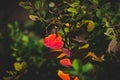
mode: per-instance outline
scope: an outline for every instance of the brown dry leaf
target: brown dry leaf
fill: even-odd
[[[72,40],[79,42],[80,44],[82,42],[83,43],[87,43],[87,40],[85,40],[85,35],[83,34],[84,35],[76,36],[75,35],[75,39]]]
[[[108,48],[108,52],[110,53],[113,52],[111,53],[116,53],[118,50],[118,43],[116,39],[114,39],[110,41]]]
[[[90,57],[92,60],[100,62],[104,61],[104,55],[100,56],[102,57],[97,57],[94,52],[88,52],[88,53],[85,57],[85,58]]]

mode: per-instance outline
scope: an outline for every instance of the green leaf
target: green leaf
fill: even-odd
[[[27,64],[24,60],[21,64],[21,65],[24,70],[27,66]]]
[[[22,38],[22,42],[23,41],[27,43],[29,40],[28,36],[24,35]]]
[[[109,3],[108,1],[105,5],[104,3],[102,10],[107,11],[109,8],[110,10],[111,5],[110,1]]]
[[[74,7],[79,6],[80,2],[80,0],[77,0],[75,1],[69,6]]]
[[[41,1],[35,1],[35,5],[34,3],[36,9],[40,9],[41,3],[40,5]]]
[[[54,2],[50,2],[49,5],[49,7],[55,7],[55,3]]]
[[[106,35],[111,39],[115,38],[115,33],[113,29],[114,28],[107,28],[106,32],[104,34]]]
[[[22,2],[19,2],[19,6],[23,7],[25,9],[31,9],[31,7],[29,3],[24,1],[20,1]]]
[[[88,1],[95,5],[98,5],[99,1],[98,3],[98,0],[90,0]]]
[[[67,10],[68,12],[77,13],[77,10],[74,8],[68,8]]]
[[[82,69],[82,65],[78,59],[74,59],[72,63],[72,67],[77,71],[80,71]]]
[[[67,11],[70,12],[72,17],[74,17],[74,15],[75,15],[79,12],[74,8],[68,8]]]
[[[96,15],[100,20],[102,16],[102,11],[99,9],[97,9],[96,14]]]
[[[70,70],[69,72],[68,70],[68,73],[75,76],[79,74],[79,72],[74,70]]]
[[[66,33],[70,31],[69,28],[64,28],[64,30]]]
[[[86,64],[82,66],[82,73],[86,74],[90,73],[93,69],[93,65],[90,63],[86,63]]]
[[[21,61],[21,57],[17,57],[16,60],[17,61]]]

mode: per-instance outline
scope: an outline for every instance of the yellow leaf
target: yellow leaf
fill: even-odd
[[[92,20],[88,20],[88,22],[87,31],[90,32],[94,29],[94,22]]]
[[[89,47],[89,44],[88,43],[84,45],[79,47],[78,49],[85,49]]]
[[[70,24],[69,23],[65,23],[66,28],[67,27],[70,27]]]
[[[90,32],[94,29],[95,26],[93,21],[91,20],[83,20],[82,23],[82,25],[88,23],[87,27],[87,31]]]
[[[22,70],[22,66],[19,62],[15,62],[14,65],[15,70],[18,71]]]

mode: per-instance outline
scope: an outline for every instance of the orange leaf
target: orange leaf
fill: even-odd
[[[58,76],[63,80],[70,80],[70,78],[69,74],[64,73],[62,70],[59,70],[58,72]]]
[[[77,77],[75,77],[74,80],[79,80],[79,78]]]
[[[61,53],[57,58],[61,58],[65,56],[65,53]]]
[[[60,64],[63,66],[67,67],[71,67],[72,65],[72,64],[69,58],[65,58],[61,60],[60,59]]]

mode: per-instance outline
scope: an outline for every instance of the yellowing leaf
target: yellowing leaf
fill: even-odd
[[[93,21],[91,20],[84,20],[83,19],[82,24],[84,24],[88,23],[87,27],[87,31],[90,32],[94,29],[95,26]]]
[[[34,15],[29,15],[29,19],[33,20],[31,21],[37,21],[35,20],[39,19],[39,17]]]
[[[88,21],[87,31],[90,32],[94,29],[94,22],[91,20]]]
[[[84,45],[79,47],[78,49],[85,49],[89,47],[89,44],[88,43]]]
[[[88,42],[87,44],[84,45],[80,48],[88,48],[89,46]]]
[[[88,53],[85,58],[90,57],[91,57],[92,60],[101,62],[104,61],[104,55],[100,56],[102,57],[97,57],[94,52],[88,52]]]
[[[14,65],[15,70],[18,71],[22,70],[22,66],[19,62],[15,62]]]
[[[69,23],[65,23],[66,28],[67,27],[70,27],[70,24]]]

